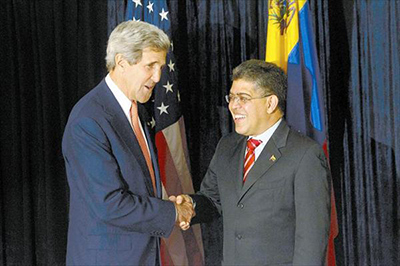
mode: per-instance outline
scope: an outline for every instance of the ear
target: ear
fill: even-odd
[[[275,95],[271,95],[271,96],[267,98],[267,103],[266,101],[267,106],[267,110],[268,114],[272,114],[278,107],[279,100],[277,96]]]
[[[121,54],[116,54],[114,60],[115,60],[115,64],[116,68],[118,68],[123,72],[125,68],[127,63],[128,63]]]

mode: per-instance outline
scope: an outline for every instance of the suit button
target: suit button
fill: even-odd
[[[243,203],[239,203],[241,204],[238,204],[238,208],[243,209],[244,208],[244,204]]]
[[[242,238],[242,235],[239,234],[235,237],[239,240],[243,239]]]

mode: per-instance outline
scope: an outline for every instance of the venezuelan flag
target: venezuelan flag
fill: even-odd
[[[322,145],[326,138],[323,96],[319,79],[318,63],[309,17],[308,4],[306,0],[294,0],[290,1],[280,0],[270,0],[267,42],[266,61],[275,63],[279,66],[288,74],[289,84],[287,103],[288,110],[287,119],[290,125],[292,121],[292,127],[313,138]],[[299,84],[304,86],[304,91],[299,91]],[[297,120],[297,116],[301,116],[301,120]]]
[[[309,6],[307,0],[269,0],[269,13],[266,52],[266,61],[274,63],[283,69],[288,74],[288,87],[286,107],[286,119],[289,125],[294,129],[312,138],[322,145],[328,157],[326,139],[327,130],[325,122],[325,109],[322,86],[320,80],[318,61],[309,12]],[[331,214],[331,228],[327,258],[327,265],[335,265],[334,239],[338,233],[338,229],[334,194],[332,188],[331,201],[332,205]]]

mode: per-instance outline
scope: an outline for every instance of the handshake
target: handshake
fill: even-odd
[[[186,230],[190,228],[190,223],[192,218],[196,215],[194,210],[193,201],[191,197],[187,195],[183,194],[176,196],[170,196],[168,199],[174,203],[177,213],[177,218],[176,222],[178,226],[179,225],[182,230]]]

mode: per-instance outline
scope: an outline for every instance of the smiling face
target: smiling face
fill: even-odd
[[[142,52],[142,57],[140,61],[135,64],[129,64],[129,62],[120,55],[116,56],[117,65],[116,70],[118,74],[114,81],[127,97],[132,101],[143,103],[147,102],[150,98],[155,85],[159,82],[161,76],[162,70],[165,65],[166,59],[166,51],[156,51],[146,47]]]
[[[257,99],[253,99],[245,103],[235,100],[230,101],[229,108],[235,123],[235,131],[239,134],[246,136],[256,136],[264,132],[276,122],[278,115],[275,101],[277,100],[276,96],[274,95],[262,98],[263,96],[260,91],[256,90],[254,83],[242,79],[234,80],[229,94],[251,98],[259,98]]]

